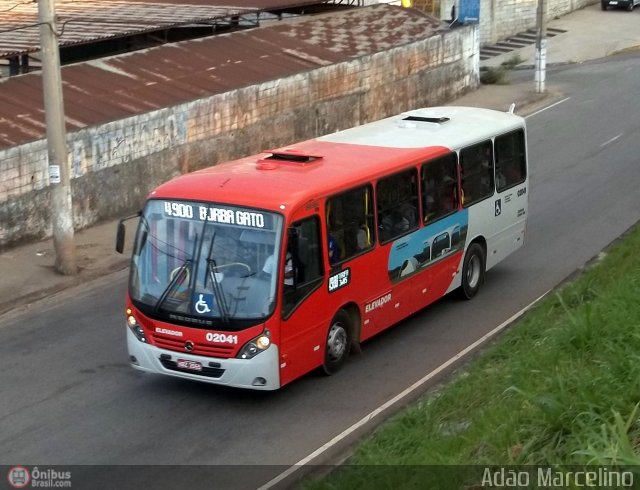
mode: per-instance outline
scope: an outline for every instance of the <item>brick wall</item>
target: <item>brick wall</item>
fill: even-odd
[[[104,219],[120,216],[139,208],[151,188],[174,176],[228,160],[375,120],[409,109],[442,103],[478,86],[479,50],[475,26],[469,26],[411,44],[278,80],[271,81],[98,126],[84,129],[68,134],[69,162],[71,170],[75,228],[79,229]],[[50,236],[51,232],[46,141],[40,140],[0,152],[0,249],[26,241]]]

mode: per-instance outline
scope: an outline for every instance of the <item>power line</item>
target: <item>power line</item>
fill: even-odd
[[[16,4],[12,7],[8,9],[4,10],[0,10],[0,13],[8,12],[13,10],[19,6],[24,5],[26,5],[30,3],[35,3],[38,1],[36,0],[32,0],[25,2],[21,2]]]
[[[30,24],[22,26],[7,29],[3,30],[0,30],[0,34],[6,33],[8,32],[12,32],[25,29],[29,29],[34,27],[38,27],[44,23],[33,23],[35,24]]]
[[[108,19],[84,18],[75,18],[69,19],[61,23],[61,28],[60,32],[54,31],[50,23],[49,24],[51,31],[52,29],[53,34],[59,37],[63,35],[66,25],[75,22],[95,23],[97,22],[101,24],[119,24],[142,25],[156,26],[160,27],[165,26],[172,26],[177,25],[173,22],[166,21],[164,22],[156,22],[146,23],[142,20],[118,19]],[[44,24],[42,23],[34,23],[16,27],[0,30],[0,34],[22,30],[30,29]],[[189,24],[186,21],[185,24]]]

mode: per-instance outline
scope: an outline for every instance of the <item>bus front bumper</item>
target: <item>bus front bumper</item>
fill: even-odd
[[[130,329],[126,327],[128,349],[131,365],[136,369],[144,371],[214,384],[258,390],[274,390],[280,388],[279,371],[279,354],[278,347],[273,343],[267,349],[251,359],[221,358],[206,357],[162,349],[146,343],[139,341]],[[181,367],[185,365],[199,367],[203,370],[195,370]]]

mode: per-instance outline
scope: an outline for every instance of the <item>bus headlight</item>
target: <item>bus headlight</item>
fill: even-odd
[[[236,358],[246,359],[250,359],[254,357],[265,350],[269,347],[271,343],[270,338],[270,332],[266,329],[261,335],[253,339],[243,346]]]
[[[131,314],[131,310],[127,310],[127,324],[138,340],[146,343],[146,339],[144,331],[137,321],[135,317]]]

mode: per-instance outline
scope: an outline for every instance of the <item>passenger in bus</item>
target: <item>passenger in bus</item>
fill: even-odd
[[[496,188],[499,190],[504,189],[506,186],[506,178],[500,168],[496,168]]]
[[[405,217],[398,208],[385,213],[384,214],[381,220],[380,229],[380,237],[381,241],[385,241],[400,235],[409,230],[411,226],[410,222],[410,218]]]
[[[334,265],[339,261],[340,255],[339,247],[337,241],[333,235],[330,232],[328,235],[328,256],[330,265]]]
[[[356,239],[358,250],[360,251],[368,249],[370,247],[371,243],[370,235],[368,231],[368,226],[364,225],[359,227],[357,232]]]
[[[503,166],[496,165],[496,188],[499,190],[505,189],[507,186],[511,186],[515,183],[519,182],[524,178],[518,166],[513,161],[509,161],[507,165]]]
[[[443,213],[448,213],[456,209],[458,205],[457,192],[457,184],[455,180],[448,176],[444,178],[443,187],[443,192],[444,194],[442,202]]]
[[[393,225],[394,221],[391,212],[386,212],[381,214],[379,230],[380,241],[386,241],[393,237],[393,230],[394,226]]]
[[[436,201],[437,191],[437,187],[436,180],[434,176],[430,176],[426,179],[425,186],[423,203],[424,211],[424,221],[425,223],[434,218],[437,214],[437,205]]]
[[[401,217],[402,222],[403,230],[404,231],[414,228],[417,224],[418,220],[418,215],[416,207],[408,202],[405,202],[400,205],[399,210]]]
[[[491,147],[487,146],[483,148],[481,146],[478,150],[478,160],[482,168],[486,170],[492,168],[492,164]]]
[[[286,256],[285,268],[284,273],[284,286],[294,286],[294,272],[291,253],[288,252]]]

